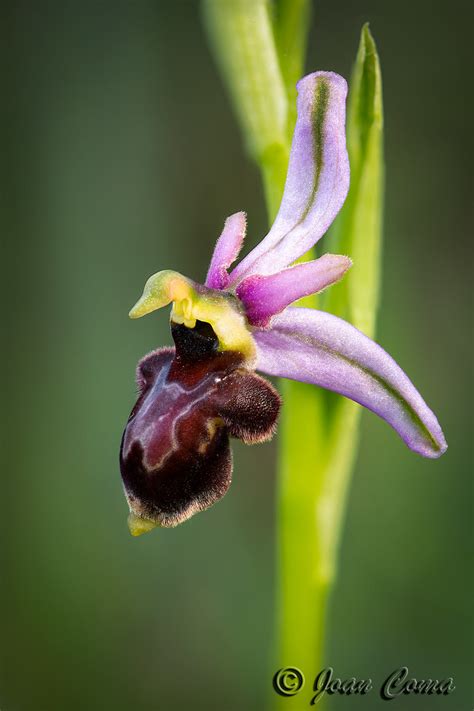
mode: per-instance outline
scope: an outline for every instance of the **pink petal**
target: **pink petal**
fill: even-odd
[[[271,275],[253,275],[244,279],[237,287],[237,294],[244,305],[249,322],[253,325],[265,328],[269,323],[271,317],[285,309],[288,305],[301,298],[318,292],[339,281],[352,264],[351,260],[347,257],[338,255],[326,254],[316,260],[298,264]]]
[[[246,214],[243,212],[238,212],[227,218],[222,232],[216,244],[211,261],[206,279],[205,285],[210,288],[219,289],[225,289],[229,283],[229,276],[227,272],[228,267],[233,263],[238,256],[242,246],[246,231]]]

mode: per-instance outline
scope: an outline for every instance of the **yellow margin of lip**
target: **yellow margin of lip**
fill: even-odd
[[[128,517],[127,521],[128,525],[131,535],[136,537],[148,532],[159,526],[160,525],[153,521],[152,520],[143,518],[131,512]]]

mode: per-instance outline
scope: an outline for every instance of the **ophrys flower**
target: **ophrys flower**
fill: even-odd
[[[320,311],[289,306],[301,297],[320,291],[341,279],[352,263],[347,256],[326,254],[316,260],[292,265],[324,235],[344,202],[349,186],[349,168],[345,140],[345,104],[347,89],[344,79],[333,73],[316,72],[298,83],[298,113],[285,188],[279,212],[269,233],[233,270],[229,271],[241,250],[246,228],[245,214],[240,212],[228,218],[214,251],[204,285],[170,271],[161,271],[149,278],[141,298],[129,314],[134,319],[172,303],[171,328],[176,348],[161,349],[145,357],[138,366],[139,397],[125,429],[121,452],[121,470],[131,514],[130,529],[136,535],[157,526],[174,526],[221,498],[230,484],[232,468],[229,435],[249,443],[267,440],[273,433],[281,403],[276,390],[254,371],[312,383],[347,396],[381,416],[395,429],[410,448],[426,457],[439,457],[446,449],[446,441],[436,418],[404,372],[382,348],[344,320]]]

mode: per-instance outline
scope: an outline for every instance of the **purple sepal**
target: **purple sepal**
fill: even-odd
[[[271,275],[253,275],[244,279],[237,287],[237,295],[244,305],[249,322],[255,326],[265,328],[269,325],[271,317],[283,311],[288,305],[305,296],[319,292],[340,280],[353,263],[348,257],[339,255],[326,254],[318,259],[293,266]]]
[[[227,269],[237,258],[242,246],[246,231],[246,214],[243,212],[239,212],[232,215],[226,219],[223,230],[216,244],[208,271],[205,283],[207,287],[221,290],[226,288],[230,281]]]
[[[316,310],[300,308],[288,308],[283,314],[276,316],[269,331],[255,331],[254,337],[257,344],[258,356],[257,369],[268,374],[311,383],[341,394],[363,405],[384,419],[392,426],[411,449],[426,457],[437,458],[448,448],[443,433],[436,418],[407,376],[392,358],[381,347],[348,323],[330,314]]]
[[[230,282],[233,286],[250,274],[272,274],[288,266],[304,254],[324,235],[342,206],[348,191],[350,174],[345,135],[345,108],[347,85],[343,77],[331,72],[317,72],[304,77],[298,84],[298,115],[292,145],[285,189],[278,215],[268,235],[235,268],[230,275]]]

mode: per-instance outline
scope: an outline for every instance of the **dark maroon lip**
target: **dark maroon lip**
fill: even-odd
[[[272,437],[280,407],[280,399],[274,388],[264,379],[245,367],[242,353],[218,350],[219,343],[210,325],[198,321],[194,330],[178,324],[171,324],[175,347],[160,349],[142,358],[137,371],[139,396],[126,426],[122,440],[120,463],[125,490],[132,512],[163,526],[174,526],[219,500],[229,488],[232,476],[232,460],[229,437],[237,437],[248,443],[259,442]]]

